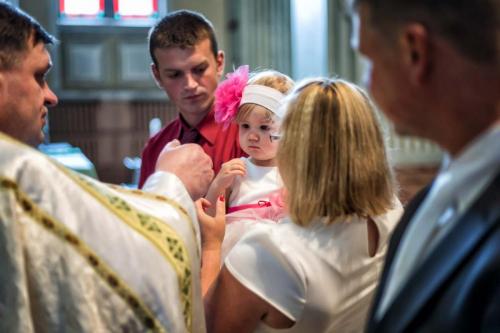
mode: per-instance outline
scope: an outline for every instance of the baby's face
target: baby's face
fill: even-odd
[[[239,122],[239,140],[241,148],[251,157],[251,160],[254,164],[262,166],[276,166],[276,156],[279,142],[271,140],[271,135],[279,133],[279,125],[276,119],[269,119],[266,115],[267,109],[261,106],[255,106],[245,119]]]

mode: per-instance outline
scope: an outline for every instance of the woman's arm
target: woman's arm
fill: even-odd
[[[209,215],[204,211],[212,205],[205,199],[201,199],[195,202],[202,233],[202,257],[201,278],[202,294],[204,299],[206,320],[208,332],[252,332],[266,312],[268,304],[242,285],[224,268],[220,271],[221,264],[220,260],[221,246],[225,230],[225,204],[223,196],[219,196],[216,203],[215,212],[215,218]]]
[[[261,320],[265,319],[270,307],[268,303],[253,293],[234,278],[227,268],[223,267],[218,277],[204,298],[207,329],[208,332],[253,332]]]
[[[207,332],[253,332],[260,323],[264,323],[266,325],[276,329],[291,328],[295,322],[286,316],[263,299],[255,294],[238,281],[225,266],[224,266],[215,282],[204,297]]]
[[[225,231],[225,200],[223,195],[220,195],[217,199],[214,211],[215,211],[215,217],[208,215],[206,211],[213,206],[207,199],[200,199],[195,202],[196,209],[201,230],[202,251],[201,258],[201,279],[202,295],[204,298],[209,288],[219,273],[221,265],[220,263],[221,247]]]
[[[225,229],[225,212],[224,199],[221,195],[217,201],[215,218],[205,213],[205,209],[211,204],[203,198],[195,202],[202,231],[202,261],[201,274],[202,294],[204,299],[206,320],[208,332],[252,332],[261,321],[274,328],[284,328],[291,327],[294,322],[253,292],[243,285],[224,267],[220,270],[221,265],[220,258],[220,251]]]

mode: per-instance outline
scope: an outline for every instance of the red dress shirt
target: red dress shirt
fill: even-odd
[[[239,144],[238,127],[236,124],[231,124],[225,131],[221,125],[215,122],[213,109],[200,123],[196,128],[199,134],[197,135],[194,143],[199,144],[208,155],[212,158],[214,171],[217,175],[223,163],[229,160],[243,156],[247,156],[241,148]],[[141,188],[146,180],[154,171],[157,159],[164,146],[169,142],[175,139],[181,140],[182,133],[190,130],[183,120],[178,116],[158,133],[149,139],[142,153],[142,162],[139,183],[139,188]]]

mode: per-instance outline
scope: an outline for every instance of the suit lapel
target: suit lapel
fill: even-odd
[[[427,303],[440,287],[458,268],[468,255],[490,230],[494,227],[500,213],[500,183],[500,176],[497,175],[494,181],[459,220],[453,229],[449,232],[417,270],[410,278],[394,301],[389,307],[376,331],[395,331],[402,332],[416,317],[423,306]]]
[[[393,263],[397,248],[398,248],[402,237],[416,211],[427,195],[433,183],[431,183],[415,195],[405,208],[404,213],[394,231],[390,239],[383,270],[372,306],[372,310],[370,313],[370,317],[368,321],[368,330],[373,327],[375,322],[376,310],[378,307],[385,289],[387,282],[387,276]]]

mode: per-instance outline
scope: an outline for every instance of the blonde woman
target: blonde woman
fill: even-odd
[[[220,245],[224,236],[223,197],[217,203],[218,213],[214,219],[205,214],[206,201],[196,202],[203,231],[202,285],[205,301],[208,331],[221,332],[272,332],[278,328],[282,332],[353,332],[362,331],[383,263],[388,237],[402,214],[402,207],[396,197],[392,171],[388,162],[382,135],[377,122],[373,105],[361,88],[342,80],[316,79],[302,83],[291,93],[282,127],[282,136],[278,151],[278,166],[287,192],[286,201],[290,216],[286,222],[276,225],[259,225],[245,236],[229,253],[220,272]]]

